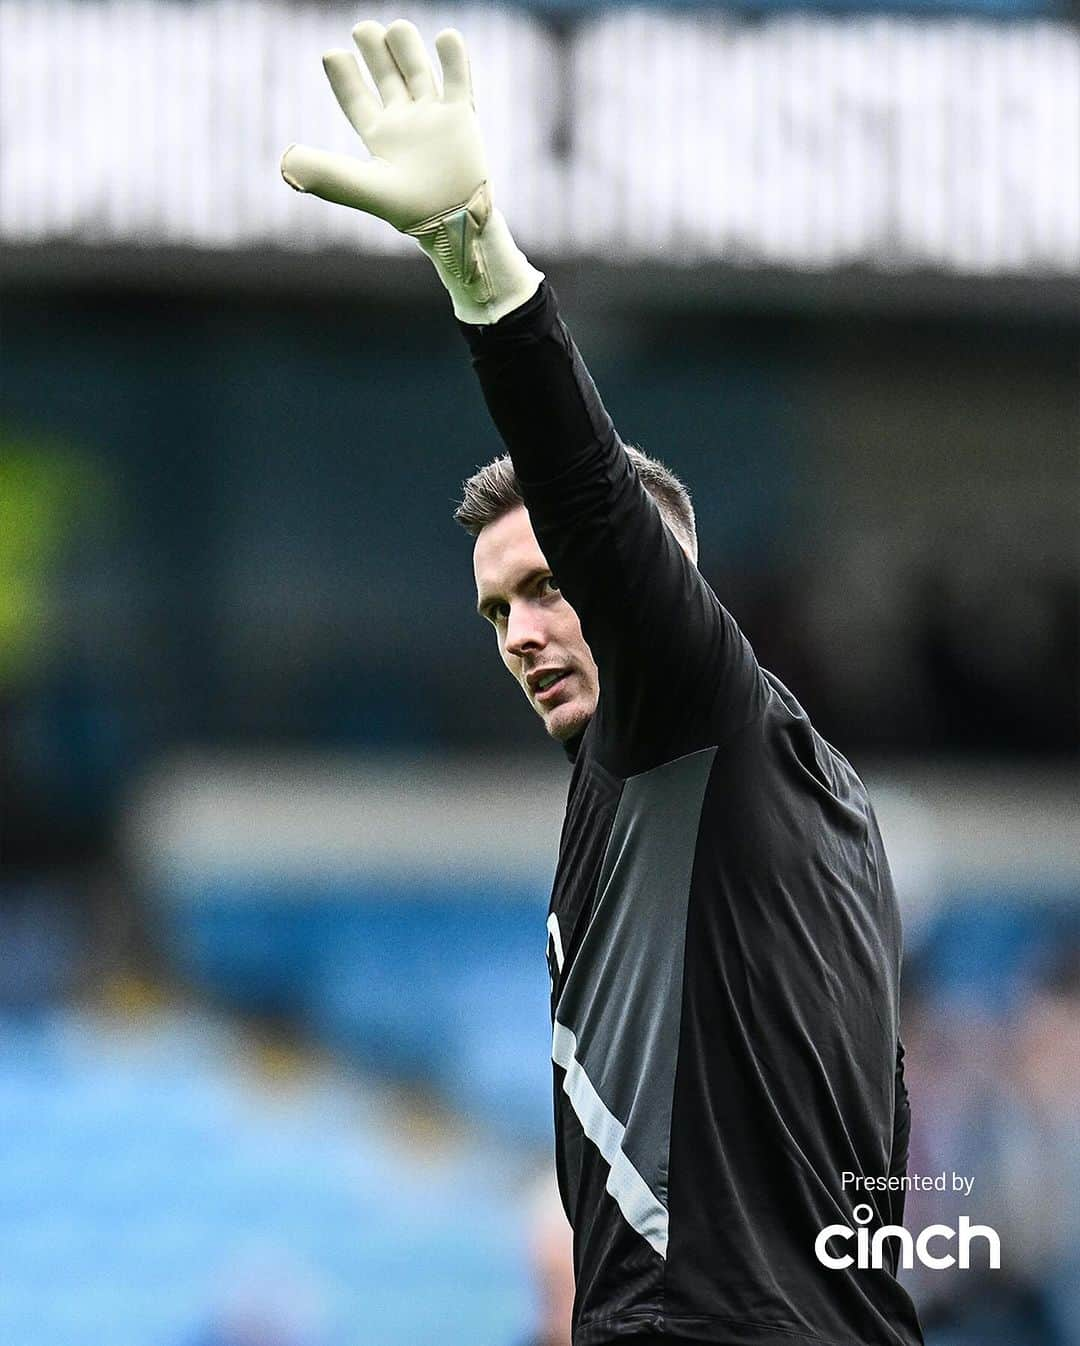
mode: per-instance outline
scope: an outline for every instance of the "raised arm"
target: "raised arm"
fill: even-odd
[[[342,109],[374,157],[368,161],[292,146],[282,158],[282,174],[293,187],[376,215],[415,238],[434,263],[464,329],[490,411],[513,459],[533,528],[557,583],[578,614],[600,672],[599,712],[622,758],[608,764],[620,775],[631,774],[734,733],[752,719],[767,693],[748,644],[663,520],[652,498],[642,486],[557,311],[554,295],[515,244],[493,200],[473,102],[467,55],[460,35],[449,29],[435,39],[444,74],[441,92],[416,28],[400,20],[386,29],[366,21],[353,34],[379,96],[366,83],[353,54],[337,50],[324,56],[324,67]]]
[[[604,738],[619,744],[621,759],[610,764],[619,775],[629,775],[726,737],[745,725],[759,708],[764,691],[751,649],[642,485],[574,343],[558,314],[555,297],[546,282],[528,303],[493,327],[463,327],[490,412],[511,455],[536,536],[561,590],[577,612],[600,672],[600,716],[616,731]]]

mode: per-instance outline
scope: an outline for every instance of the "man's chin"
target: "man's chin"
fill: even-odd
[[[560,742],[566,742],[574,737],[586,727],[593,713],[593,708],[576,698],[552,708],[543,718],[546,731],[553,738]]]

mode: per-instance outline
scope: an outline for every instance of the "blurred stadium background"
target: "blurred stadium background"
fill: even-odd
[[[425,262],[390,230],[286,190],[276,160],[291,140],[352,148],[318,63],[366,11],[260,0],[0,0],[0,749],[5,777],[0,895],[0,1343],[34,1346],[559,1346],[559,1255],[543,1191],[550,1129],[544,916],[565,775],[471,614],[469,546],[449,520],[458,482],[497,449],[443,295]],[[1080,1341],[1080,34],[1077,11],[1054,0],[848,0],[630,7],[553,0],[531,7],[407,8],[426,36],[452,21],[469,37],[500,202],[522,244],[548,271],[621,432],[677,467],[696,492],[706,573],[759,650],[874,786],[907,918],[906,1018],[916,1171],[973,1175],[973,1197],[912,1199],[912,1226],[965,1211],[1000,1230],[1003,1270],[912,1276],[932,1346],[1076,1346]]]

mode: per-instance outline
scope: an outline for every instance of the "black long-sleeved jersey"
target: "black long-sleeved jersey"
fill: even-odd
[[[818,735],[789,691],[758,664],[746,639],[673,536],[638,479],[545,284],[527,304],[491,328],[464,328],[490,411],[511,454],[537,539],[563,594],[576,610],[600,674],[598,709],[572,751],[574,763],[549,918],[557,1172],[575,1242],[574,1346],[592,1346],[646,1331],[730,1346],[912,1346],[922,1340],[913,1305],[895,1278],[895,1258],[880,1270],[827,1270],[814,1256],[815,1237],[828,1224],[855,1226],[852,1207],[864,1200],[874,1207],[873,1227],[902,1220],[903,1196],[844,1191],[841,1173],[886,1177],[906,1170],[909,1117],[898,1031],[899,917],[886,857],[866,791],[847,761]]]

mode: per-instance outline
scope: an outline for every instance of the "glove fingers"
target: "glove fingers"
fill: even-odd
[[[360,23],[352,30],[353,39],[360,51],[385,106],[406,100],[409,95],[404,79],[386,43],[386,30],[376,21],[368,20]]]
[[[386,31],[386,45],[403,77],[409,92],[414,100],[431,99],[436,97],[436,87],[429,58],[418,29],[408,20],[396,20]]]
[[[365,138],[368,130],[377,118],[381,109],[375,96],[365,81],[353,53],[340,49],[334,49],[323,56],[324,69],[341,110],[361,138]]]
[[[297,191],[313,194],[325,200],[359,209],[386,219],[393,206],[388,198],[387,166],[376,161],[360,161],[346,155],[321,150],[295,143],[286,150],[281,161],[281,173],[286,182]]]
[[[445,101],[450,102],[459,101],[473,103],[474,99],[469,61],[464,39],[456,29],[445,29],[436,36],[435,43],[442,69]]]

